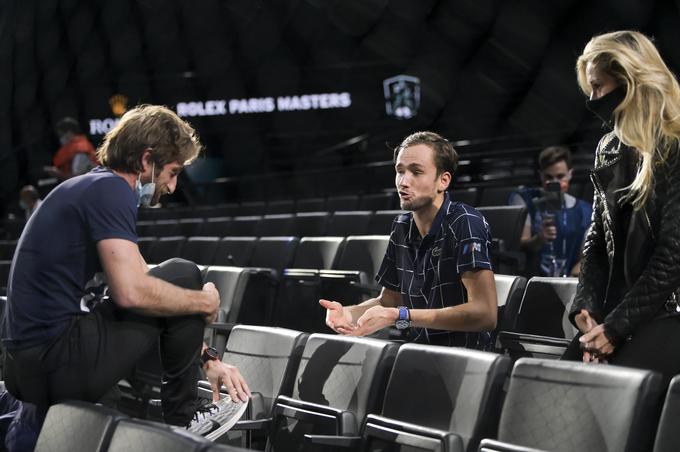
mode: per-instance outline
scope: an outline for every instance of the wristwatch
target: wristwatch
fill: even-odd
[[[218,360],[220,359],[219,353],[217,349],[213,347],[207,347],[204,351],[201,357],[201,362],[203,366],[209,361]]]
[[[395,323],[395,327],[399,330],[403,330],[407,329],[411,327],[410,312],[408,308],[404,306],[399,306],[399,316]]]

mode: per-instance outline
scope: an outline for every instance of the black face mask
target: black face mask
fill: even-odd
[[[607,94],[595,100],[586,100],[585,104],[587,109],[594,113],[597,117],[601,119],[608,128],[613,129],[614,123],[613,113],[616,107],[622,102],[626,95],[626,86],[620,86]]]

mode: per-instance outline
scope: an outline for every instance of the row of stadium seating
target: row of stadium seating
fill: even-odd
[[[229,433],[213,444],[177,429],[128,418],[105,408],[81,403],[65,403],[51,407],[35,450],[57,452],[75,450],[108,451],[138,450],[157,451],[231,451],[246,450],[235,446],[286,452],[329,450],[467,451],[585,451],[626,452],[641,451],[668,452],[676,450],[680,432],[675,426],[680,408],[680,378],[675,377],[667,391],[659,376],[651,372],[620,367],[524,358],[513,363],[507,356],[465,349],[411,344],[402,345],[377,339],[301,333],[294,330],[241,325],[233,328],[222,360],[238,367],[254,393],[248,411]],[[209,395],[208,382],[201,382],[201,395]]]

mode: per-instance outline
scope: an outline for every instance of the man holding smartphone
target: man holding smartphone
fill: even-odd
[[[542,183],[542,188],[523,188],[514,193],[510,199],[510,205],[522,205],[528,208],[527,218],[521,239],[520,248],[528,254],[527,270],[530,275],[553,276],[577,276],[579,272],[582,246],[585,233],[591,222],[592,204],[574,197],[567,193],[572,175],[571,155],[569,150],[562,146],[554,146],[544,149],[539,155],[539,170]]]

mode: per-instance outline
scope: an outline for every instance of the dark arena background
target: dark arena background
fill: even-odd
[[[588,109],[576,79],[576,60],[591,37],[615,30],[638,30],[651,38],[671,71],[680,72],[680,0],[2,0],[0,7],[0,293],[4,310],[13,256],[27,221],[19,193],[30,184],[43,200],[61,182],[46,170],[61,145],[55,127],[62,118],[73,117],[96,148],[127,110],[141,104],[164,104],[195,128],[204,147],[197,161],[180,174],[176,192],[161,199],[161,207],[138,210],[138,249],[150,265],[178,256],[201,265],[203,281],[216,284],[221,301],[217,324],[206,329],[206,338],[227,362],[237,366],[256,395],[243,419],[264,419],[259,425],[239,426],[211,442],[147,422],[161,420],[159,363],[119,384],[121,415],[94,405],[61,403],[49,413],[36,450],[152,450],[236,450],[240,447],[273,451],[351,450],[374,451],[679,451],[680,380],[663,383],[652,372],[602,365],[581,365],[557,360],[577,333],[567,317],[579,283],[575,272],[546,277],[521,242],[529,211],[510,202],[519,187],[541,187],[537,156],[547,146],[565,145],[571,152],[572,175],[567,192],[591,205],[594,190],[590,178],[596,146],[606,129]],[[431,130],[449,139],[461,157],[452,181],[451,199],[479,209],[491,228],[490,252],[498,297],[498,323],[483,351],[410,344],[396,328],[387,328],[374,339],[343,339],[327,327],[320,297],[354,305],[380,293],[374,278],[381,267],[395,218],[402,213],[395,183],[394,149],[409,133]],[[131,439],[128,448],[119,436],[124,429]],[[80,434],[86,424],[97,441]],[[211,394],[204,381],[201,395]]]

